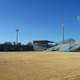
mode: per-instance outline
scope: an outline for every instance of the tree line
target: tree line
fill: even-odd
[[[0,51],[33,51],[33,46],[31,42],[30,42],[26,44],[18,43],[16,45],[16,42],[3,42],[5,43],[0,43]]]

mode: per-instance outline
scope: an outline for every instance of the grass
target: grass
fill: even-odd
[[[0,52],[0,80],[80,80],[80,53],[78,52]]]

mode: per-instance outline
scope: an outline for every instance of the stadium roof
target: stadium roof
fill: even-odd
[[[36,43],[54,43],[56,42],[45,40],[36,40],[32,42]]]

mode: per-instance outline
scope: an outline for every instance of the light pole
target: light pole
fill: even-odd
[[[16,29],[16,44],[18,44],[19,33],[19,29]]]
[[[64,41],[64,24],[61,24],[62,32],[62,36],[61,34],[62,40],[63,43]]]

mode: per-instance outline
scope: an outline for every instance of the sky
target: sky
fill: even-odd
[[[35,40],[48,40],[58,42],[62,40],[61,33],[62,35],[62,31],[61,24],[64,24],[64,35],[65,39],[72,38],[77,39],[75,40],[80,40],[80,22],[78,19],[77,21],[77,16],[80,16],[80,0],[0,0],[0,42],[10,41],[12,42],[16,40],[16,29],[19,29],[19,41],[23,43],[26,43]]]

